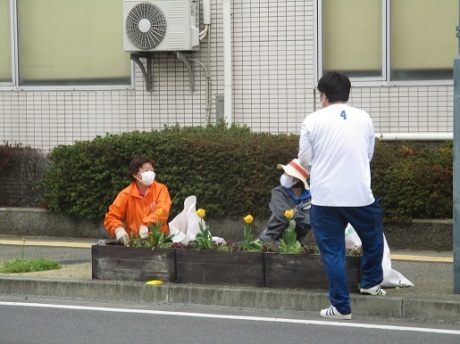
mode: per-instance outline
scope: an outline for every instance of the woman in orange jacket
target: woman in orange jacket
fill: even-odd
[[[131,234],[135,237],[147,238],[149,234],[149,229],[147,225],[162,222],[160,231],[169,235],[169,229],[167,223],[171,206],[171,199],[167,188],[165,185],[155,181],[154,164],[154,160],[141,156],[133,158],[129,166],[128,176],[133,182],[119,193],[111,206],[105,216],[104,225],[109,234],[125,244],[127,243]]]

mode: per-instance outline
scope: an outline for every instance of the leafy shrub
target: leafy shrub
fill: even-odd
[[[0,146],[0,206],[21,207],[36,207],[43,204],[43,196],[39,191],[37,184],[45,170],[49,168],[49,161],[39,150],[19,144],[10,144],[6,142]]]
[[[158,181],[167,185],[173,201],[170,220],[181,211],[186,197],[196,195],[200,207],[205,208],[211,217],[238,216],[249,213],[259,218],[269,217],[270,211],[268,205],[272,188],[278,184],[280,172],[275,166],[280,163],[287,163],[298,154],[298,135],[275,135],[264,133],[254,133],[244,127],[216,125],[205,127],[170,127],[159,131],[126,133],[118,135],[111,134],[88,141],[79,141],[72,145],[55,147],[50,156],[51,165],[44,175],[40,184],[49,208],[53,211],[90,219],[101,219],[120,190],[127,186],[130,182],[126,175],[129,163],[135,155],[143,155],[153,158]],[[375,152],[371,165],[373,193],[377,198],[381,198],[385,221],[408,221],[414,218],[452,218],[452,143],[384,142],[377,140]]]
[[[453,194],[452,180],[453,176],[453,149],[452,142],[447,142],[443,144],[430,144],[399,142],[377,142],[376,153],[371,163],[374,195],[382,198],[382,206],[386,221],[409,221],[415,218],[419,219],[440,218],[452,218]]]
[[[286,163],[297,155],[298,137],[289,135],[252,134],[248,128],[211,126],[206,128],[185,128],[173,127],[162,130],[142,133],[138,132],[118,135],[108,135],[89,141],[77,142],[73,145],[56,147],[51,154],[52,165],[45,175],[41,183],[49,208],[53,211],[90,219],[100,218],[104,215],[119,191],[130,183],[126,175],[129,163],[135,155],[144,155],[153,158],[158,181],[167,185],[173,201],[171,216],[180,212],[185,198],[193,194],[208,211],[215,216],[234,215],[251,212],[259,216],[269,216],[268,202],[271,188],[275,186],[279,177],[278,163]]]

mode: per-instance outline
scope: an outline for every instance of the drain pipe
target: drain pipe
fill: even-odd
[[[232,43],[231,20],[231,0],[222,0],[223,10],[223,41],[224,63],[224,119],[228,128],[232,125],[233,119],[232,112],[233,114],[232,103],[233,105],[232,94]]]
[[[453,133],[375,133],[375,137],[383,141],[445,141],[453,139]]]

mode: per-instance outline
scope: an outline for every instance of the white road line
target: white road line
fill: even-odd
[[[67,305],[44,304],[38,303],[6,302],[0,302],[0,306],[28,307],[37,308],[63,309],[74,310],[80,310],[106,312],[125,313],[159,315],[187,317],[206,318],[218,319],[241,320],[261,322],[292,323],[291,324],[317,325],[324,326],[347,327],[370,329],[377,329],[395,331],[417,332],[441,334],[445,334],[460,335],[460,330],[451,330],[428,328],[411,327],[356,323],[348,322],[325,321],[307,320],[280,318],[275,318],[251,316],[242,316],[215,314],[199,313],[177,312],[152,310],[121,308],[98,307]]]

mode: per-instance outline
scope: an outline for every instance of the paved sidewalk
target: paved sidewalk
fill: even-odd
[[[53,247],[84,248],[91,248],[92,245],[97,244],[100,239],[92,238],[68,238],[46,237],[32,237],[10,236],[4,236],[0,235],[0,245],[38,246]],[[406,261],[440,262],[453,263],[453,255],[451,251],[445,252],[423,251],[399,250],[390,252],[392,261],[398,260],[401,261]]]
[[[60,247],[87,248],[91,248],[92,245],[97,243],[99,239],[89,238],[66,238],[48,237],[12,236],[8,236],[0,235],[0,245],[12,245],[37,246]]]
[[[214,286],[171,284],[152,286],[140,282],[118,281],[97,281],[91,279],[91,246],[97,243],[99,239],[27,237],[0,236],[0,264],[6,260],[21,258],[48,258],[59,262],[63,267],[59,270],[18,274],[8,274],[0,273],[0,295],[37,296],[47,296],[96,300],[156,303],[208,304],[223,306],[269,309],[280,309],[311,312],[317,312],[328,305],[327,290],[286,290],[263,288],[242,288]],[[355,293],[351,293],[352,307],[354,316],[414,319],[460,323],[460,294],[453,294],[453,266],[452,252],[436,252],[402,251],[392,251],[392,268],[407,277],[416,286],[409,288],[387,288],[387,296],[381,297],[366,296]]]

